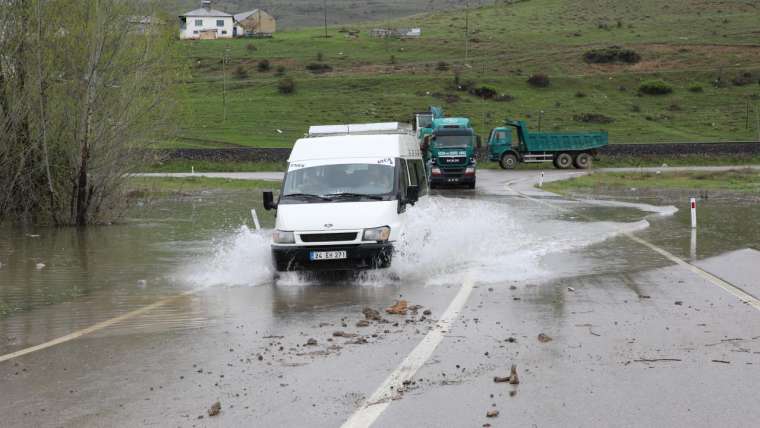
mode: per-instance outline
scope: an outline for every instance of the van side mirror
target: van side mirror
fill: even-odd
[[[409,186],[407,189],[407,203],[414,205],[419,199],[419,187],[417,186]]]
[[[277,204],[274,201],[274,196],[272,191],[267,191],[263,192],[263,203],[265,210],[269,211],[277,208]]]

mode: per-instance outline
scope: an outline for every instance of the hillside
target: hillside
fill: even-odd
[[[411,16],[382,25],[422,28],[423,38],[404,40],[370,38],[368,30],[381,24],[375,23],[331,28],[326,39],[321,28],[281,32],[270,40],[247,40],[186,42],[183,47],[192,66],[191,78],[184,92],[180,139],[164,146],[206,147],[245,146],[288,146],[312,123],[408,120],[412,113],[431,105],[443,105],[447,113],[471,117],[482,135],[505,118],[523,117],[535,128],[542,110],[542,129],[608,129],[612,142],[745,140],[757,138],[756,112],[760,111],[760,4],[750,0],[676,0],[664,4],[657,0],[530,0],[469,9],[468,58],[465,62],[465,12],[461,10]],[[589,50],[618,45],[641,56],[636,63],[590,64],[583,59]],[[277,66],[296,82],[296,92],[285,96],[277,92]],[[644,95],[638,89],[647,81],[662,81],[673,90],[668,95]],[[456,75],[460,86],[490,87],[498,96],[488,100],[454,87]],[[543,73],[550,78],[550,86],[540,89],[527,84],[529,75]],[[226,122],[224,118],[222,57],[226,53],[230,59],[226,69]],[[304,68],[311,63],[328,64],[333,71],[314,75]],[[258,72],[257,64],[268,59],[271,69]],[[360,30],[358,39],[350,37],[346,30]]]

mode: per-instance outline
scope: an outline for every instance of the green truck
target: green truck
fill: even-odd
[[[488,144],[488,156],[490,160],[498,162],[503,169],[514,169],[519,162],[529,163],[548,162],[553,162],[556,169],[567,169],[573,167],[580,169],[590,168],[593,160],[597,155],[599,149],[608,145],[608,135],[605,131],[576,133],[530,132],[523,120],[505,122],[505,126],[494,128],[489,135]]]
[[[431,112],[418,113],[415,120],[422,153],[426,162],[431,188],[443,185],[464,185],[470,188],[475,188],[476,182],[476,148],[480,145],[479,138],[475,133],[468,118],[454,117],[444,119],[441,109],[431,108]]]

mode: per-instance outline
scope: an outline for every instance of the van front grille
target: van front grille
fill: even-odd
[[[348,232],[346,233],[318,233],[300,234],[301,241],[310,243],[319,242],[342,242],[353,241],[357,239],[358,233],[354,232]]]

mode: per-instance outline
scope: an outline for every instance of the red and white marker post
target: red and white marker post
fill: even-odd
[[[690,199],[691,219],[691,225],[692,229],[697,227],[696,206],[696,198],[692,198]]]

